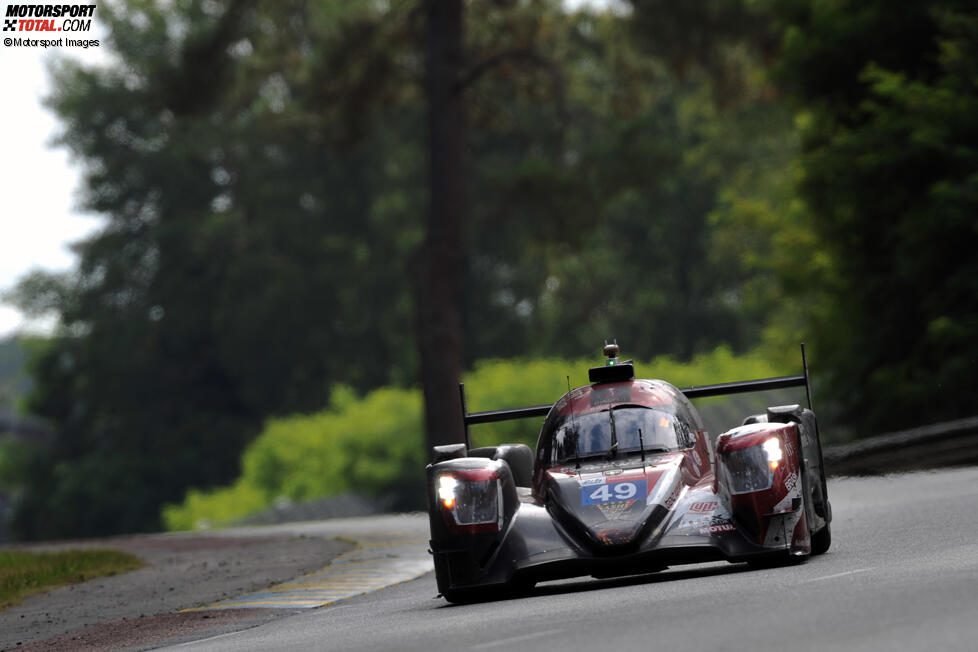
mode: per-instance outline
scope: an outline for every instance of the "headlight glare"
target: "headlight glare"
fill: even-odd
[[[781,448],[779,439],[776,437],[772,437],[764,442],[762,446],[767,456],[768,464],[772,470],[777,469],[781,460],[783,459],[783,453]]]
[[[458,483],[455,477],[446,474],[439,477],[438,486],[438,495],[446,509],[452,509],[455,501],[455,489]]]
[[[445,511],[445,516],[450,527],[457,531],[473,533],[498,531],[502,522],[502,509],[503,505],[502,488],[497,471],[489,469],[456,469],[451,472],[440,475],[437,482],[437,496]]]

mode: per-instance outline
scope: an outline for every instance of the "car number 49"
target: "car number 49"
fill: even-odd
[[[601,503],[626,501],[634,499],[639,493],[639,484],[645,485],[644,481],[640,483],[632,482],[621,482],[590,487],[583,487],[583,504],[590,505]]]

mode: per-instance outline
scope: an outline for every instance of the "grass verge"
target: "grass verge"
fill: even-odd
[[[137,557],[121,551],[105,549],[88,549],[57,552],[40,552],[0,551],[0,611],[23,601],[25,597],[65,585],[83,582],[93,578],[117,574],[142,567],[144,563]]]

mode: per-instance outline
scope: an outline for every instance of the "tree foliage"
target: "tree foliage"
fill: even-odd
[[[24,371],[27,354],[27,347],[22,338],[12,336],[0,340],[0,414],[7,414],[12,413],[21,397],[28,390],[28,379]]]
[[[828,271],[818,279],[823,298],[815,314],[823,363],[830,370],[828,388],[846,418],[868,433],[972,414],[970,395],[978,363],[978,344],[973,336],[978,326],[978,260],[973,254],[978,244],[978,16],[973,3],[949,1],[892,3],[878,2],[807,2],[776,3],[776,10],[786,24],[783,55],[777,67],[778,79],[796,105],[803,149],[799,191],[812,215],[813,230],[829,257]]]
[[[280,496],[298,501],[346,492],[388,499],[400,508],[424,509],[423,466],[425,455],[420,391],[385,387],[359,397],[348,387],[335,387],[329,405],[317,413],[272,419],[242,454],[242,475],[231,485],[209,491],[189,490],[182,503],[165,506],[163,520],[168,529],[181,530],[224,526],[271,506]],[[484,360],[464,376],[471,411],[549,403],[565,393],[568,381],[575,387],[587,383],[587,369],[595,360],[534,359]],[[752,377],[762,377],[793,370],[774,367],[760,356],[734,356],[730,350],[722,347],[699,355],[691,362],[680,362],[665,355],[637,366],[641,373],[666,378],[681,386]],[[542,420],[520,420],[472,427],[473,445],[492,445],[507,442],[522,442],[534,447]]]
[[[104,229],[78,246],[82,264],[74,277],[31,276],[21,285],[22,305],[39,310],[53,307],[60,315],[65,332],[36,366],[38,388],[30,403],[34,412],[58,424],[58,443],[35,469],[36,482],[20,507],[19,524],[25,536],[50,536],[139,530],[156,527],[159,503],[178,498],[188,485],[210,486],[236,477],[239,453],[267,415],[321,407],[335,378],[362,388],[411,375],[410,312],[402,270],[397,264],[417,239],[415,151],[408,148],[420,111],[382,106],[363,135],[352,142],[322,105],[333,62],[319,49],[341,49],[347,36],[332,23],[355,20],[334,8],[294,3],[275,6],[276,23],[269,8],[186,1],[170,11],[151,3],[134,3],[102,12],[120,63],[92,70],[64,61],[54,72],[58,90],[49,102],[65,124],[62,141],[87,163],[84,204],[108,217]],[[313,45],[303,22],[330,26]],[[371,350],[369,365],[356,357],[357,350]]]
[[[59,62],[49,103],[64,124],[62,143],[85,163],[84,207],[107,216],[103,230],[77,246],[82,263],[71,275],[30,275],[14,293],[22,308],[60,315],[63,330],[37,358],[31,409],[59,429],[54,448],[35,457],[17,522],[24,536],[85,535],[156,528],[160,505],[230,484],[241,473],[241,452],[269,422],[322,409],[336,385],[364,395],[383,386],[408,396],[419,375],[417,280],[431,253],[425,107],[425,3],[179,0],[164,4],[135,1],[100,9],[115,59],[100,69]],[[970,152],[949,146],[956,139],[970,143],[969,105],[938,101],[968,81],[965,28],[932,19],[947,46],[928,77],[883,57],[841,77],[842,91],[818,76],[819,48],[835,48],[813,11],[845,24],[843,12],[798,0],[777,6],[734,0],[683,5],[636,0],[631,14],[594,11],[567,12],[557,0],[465,4],[465,47],[454,74],[465,103],[468,208],[460,232],[461,299],[434,299],[459,302],[464,368],[489,358],[583,356],[611,336],[638,360],[669,354],[684,362],[724,344],[739,353],[766,341],[765,356],[787,362],[810,322],[824,333],[840,333],[841,314],[859,315],[861,295],[883,302],[876,288],[849,291],[858,264],[844,246],[845,214],[870,195],[832,185],[855,146],[819,163],[818,150],[832,139],[933,91],[924,105],[947,125],[919,137],[936,139],[963,171]],[[922,327],[947,347],[972,324],[959,312],[933,309]],[[967,214],[967,175],[938,172],[951,182],[930,194]],[[824,368],[830,349],[841,371],[859,343],[836,347],[827,336],[814,353]],[[852,41],[886,11],[879,7],[838,28]],[[248,484],[234,499],[257,505],[272,492]],[[800,136],[779,92],[803,107]],[[882,189],[868,158],[861,188]],[[780,64],[779,91],[763,71],[772,60]],[[917,237],[913,218],[892,234]],[[806,202],[797,199],[793,183],[803,173]],[[830,187],[844,202],[815,201]],[[919,17],[911,12],[886,19],[895,25]],[[972,288],[965,279],[954,285],[964,297]],[[425,331],[437,353],[438,330]],[[957,233],[937,229],[935,243]],[[324,478],[307,491],[329,491]]]

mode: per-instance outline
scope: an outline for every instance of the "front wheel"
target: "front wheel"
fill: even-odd
[[[457,604],[472,604],[485,601],[492,599],[490,591],[483,591],[468,589],[453,589],[445,591],[442,595],[448,603]]]
[[[817,533],[811,537],[811,555],[820,555],[825,553],[829,548],[831,544],[831,532],[830,525],[827,521],[825,526]]]
[[[446,601],[455,604],[473,604],[521,597],[531,592],[536,583],[528,580],[515,580],[507,584],[479,588],[459,589],[448,589],[442,595]]]
[[[805,561],[808,556],[792,554],[786,550],[782,550],[762,555],[759,555],[746,561],[751,569],[756,570],[776,568],[799,564]]]

